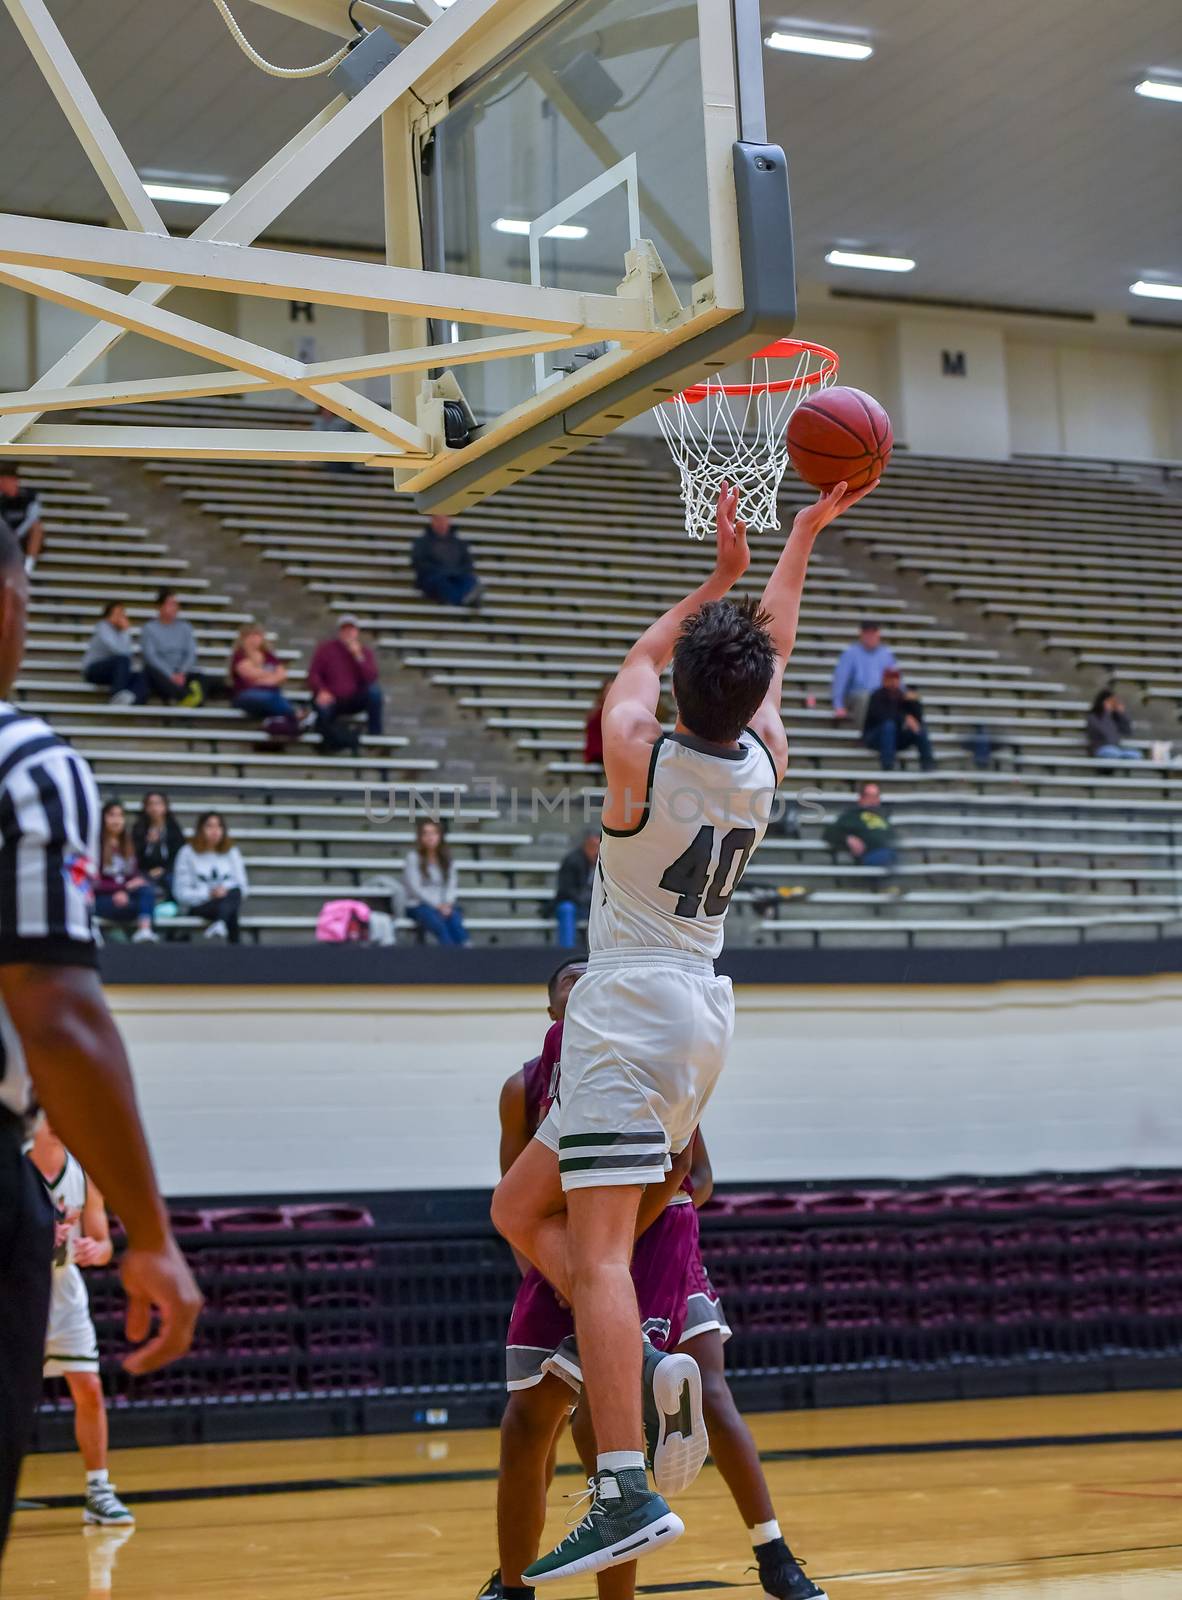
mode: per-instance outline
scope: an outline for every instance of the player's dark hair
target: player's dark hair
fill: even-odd
[[[157,592],[156,599],[157,608],[161,606],[168,600],[177,596],[177,592],[174,588],[164,587]]]
[[[694,735],[713,743],[730,743],[737,739],[766,696],[775,669],[776,651],[769,631],[772,619],[753,598],[709,602],[684,621],[672,658],[673,690],[681,720]]]
[[[585,954],[565,959],[551,974],[547,984],[548,996],[551,1006],[554,1002],[556,987],[563,974],[572,967],[586,965],[586,958]]]

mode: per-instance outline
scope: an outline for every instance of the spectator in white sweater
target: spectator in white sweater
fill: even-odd
[[[178,854],[173,870],[173,895],[184,914],[197,916],[207,922],[205,936],[239,943],[239,921],[242,905],[250,890],[242,854],[229,835],[221,813],[210,811],[199,816],[192,839]]]
[[[458,876],[455,863],[446,844],[442,824],[431,818],[422,818],[416,826],[416,845],[405,858],[403,879],[408,915],[423,930],[444,945],[463,946],[468,944],[468,935],[458,903]]]

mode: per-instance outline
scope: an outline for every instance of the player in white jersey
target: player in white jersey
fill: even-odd
[[[563,1045],[561,1098],[494,1196],[493,1217],[498,1228],[572,1304],[599,1455],[588,1514],[554,1552],[527,1569],[526,1581],[536,1583],[632,1561],[684,1532],[681,1521],[648,1485],[643,1445],[647,1443],[657,1489],[691,1481],[707,1450],[696,1364],[684,1353],[662,1357],[644,1346],[629,1266],[642,1187],[659,1181],[692,1137],[725,1062],[733,1027],[732,986],[713,969],[733,891],[765,829],[774,792],[787,767],[787,739],[781,716],[782,677],[793,645],[809,556],[819,532],[863,496],[841,485],[799,513],[759,604],[726,599],[749,565],[746,530],[737,519],[738,494],[725,484],[718,503],[716,569],[703,585],[652,625],[629,653],[604,703],[603,727],[608,796],[589,928],[590,968],[570,998]],[[674,735],[663,735],[657,716],[662,671],[671,663],[678,718]]]
[[[108,1421],[99,1370],[98,1343],[81,1269],[105,1265],[112,1260],[113,1248],[103,1197],[43,1117],[39,1120],[29,1157],[41,1175],[55,1211],[55,1242],[50,1308],[45,1349],[44,1376],[65,1378],[75,1407],[75,1435],[86,1471],[86,1499],[82,1521],[103,1526],[131,1525],[135,1517],[116,1495],[108,1473]]]

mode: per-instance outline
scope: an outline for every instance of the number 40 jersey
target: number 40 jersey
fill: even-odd
[[[715,745],[683,732],[664,736],[653,746],[646,796],[629,797],[636,824],[620,831],[604,828],[589,920],[589,945],[592,952],[615,949],[680,950],[715,958],[723,947],[725,914],[752,854],[764,836],[774,800],[777,778],[769,751],[753,732],[744,730],[737,748]]]

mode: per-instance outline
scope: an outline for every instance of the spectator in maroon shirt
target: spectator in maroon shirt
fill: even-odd
[[[327,745],[335,742],[330,729],[342,718],[361,712],[366,713],[368,734],[376,736],[383,732],[383,699],[377,662],[373,649],[362,642],[358,621],[353,615],[341,617],[336,636],[319,644],[312,657],[307,676],[315,707],[319,730]]]

